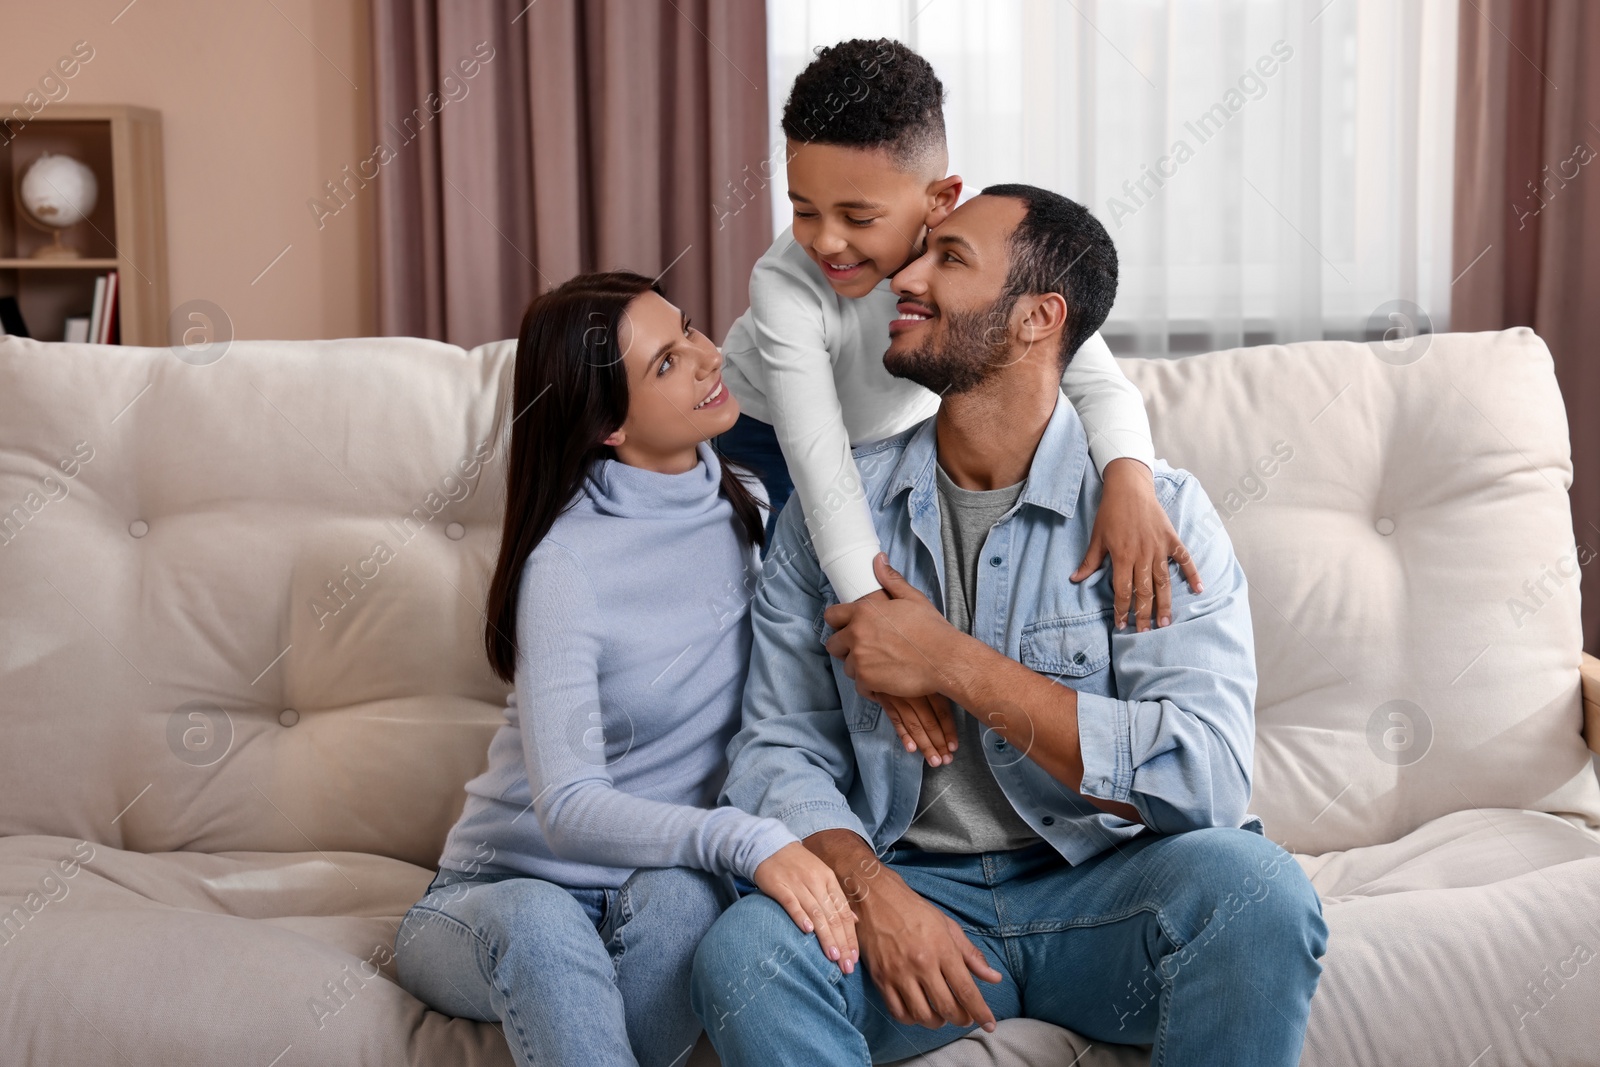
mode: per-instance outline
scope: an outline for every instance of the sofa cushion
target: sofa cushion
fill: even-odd
[[[475,1063],[511,1064],[503,1039],[493,1028],[428,1012],[394,983],[392,945],[399,918],[425,888],[432,871],[363,853],[184,852],[143,854],[72,838],[28,835],[0,838],[0,977],[9,993],[0,1002],[0,1027],[7,1035],[7,1063],[199,1065],[225,1062],[363,1064],[403,1062],[405,1043],[460,1049]]]
[[[265,1065],[292,1046],[282,1063],[352,1067],[407,1062],[509,1067],[511,1056],[496,1026],[431,1013],[396,984],[391,949],[400,918],[428,884],[432,870],[356,852],[139,854],[66,837],[18,836],[0,839],[0,981],[15,993],[0,1004],[0,1027],[28,1063],[113,1062],[188,1067],[244,1058]],[[1302,1063],[1310,1067],[1353,1067],[1373,1063],[1460,1067],[1492,1046],[1496,1063],[1580,1064],[1600,1045],[1600,1018],[1591,1009],[1599,965],[1594,915],[1600,915],[1600,837],[1548,814],[1485,808],[1449,814],[1392,843],[1298,859],[1320,893],[1331,932],[1324,973],[1312,1006]],[[1148,1051],[1028,1020],[1008,1020],[989,1036],[979,1031],[913,1062],[930,1067],[1007,1067],[1074,1062],[1079,1067],[1147,1067]],[[704,1042],[689,1067],[714,1067],[716,1059]]]
[[[1484,808],[1443,815],[1395,842],[1301,859],[1323,901],[1330,936],[1301,1059],[1307,1065],[1405,1064],[1409,1067],[1463,1067],[1468,1064],[1592,1065],[1600,1048],[1600,1016],[1593,1011],[1600,978],[1600,837],[1564,819],[1537,812]]]

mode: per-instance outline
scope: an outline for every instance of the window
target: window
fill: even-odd
[[[853,37],[894,37],[929,59],[945,85],[951,169],[965,178],[963,200],[995,182],[1024,181],[1055,190],[1089,205],[1117,243],[1121,265],[1118,301],[1102,332],[1120,354],[1161,355],[1323,337],[1362,339],[1380,335],[1396,302],[1440,332],[1448,326],[1457,4],[1452,0],[1313,0],[921,0],[900,4],[831,0],[769,0],[769,89],[776,162],[784,159],[779,119],[790,84],[818,46]],[[781,166],[771,189],[778,227],[793,218]]]

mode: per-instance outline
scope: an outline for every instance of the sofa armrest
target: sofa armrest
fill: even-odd
[[[1581,668],[1584,720],[1584,733],[1589,749],[1600,753],[1600,658],[1583,652]]]

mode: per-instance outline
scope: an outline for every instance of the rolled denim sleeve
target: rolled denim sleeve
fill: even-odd
[[[872,838],[845,798],[855,780],[856,764],[832,662],[821,641],[818,622],[827,602],[825,579],[805,529],[798,497],[792,495],[780,514],[752,599],[752,647],[743,699],[742,726],[727,748],[729,768],[722,799],[754,815],[781,819],[799,839],[825,829],[851,829],[870,843]]]
[[[1204,591],[1196,596],[1180,578],[1172,583],[1172,624],[1140,633],[1131,628],[1111,633],[1111,661],[1118,697],[1078,693],[1079,734],[1084,770],[1082,794],[1132,805],[1154,832],[1173,833],[1213,826],[1238,827],[1245,822],[1251,787],[1256,673],[1246,579],[1217,513],[1194,476],[1159,462],[1155,488],[1199,570]]]

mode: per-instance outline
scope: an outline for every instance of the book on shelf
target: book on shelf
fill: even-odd
[[[118,302],[118,272],[113,271],[96,277],[92,307],[88,320],[87,341],[99,344],[110,344],[116,332],[114,328]]]
[[[106,285],[97,344],[112,344],[114,333],[114,327],[119,300],[118,272],[112,271],[105,276]]]
[[[89,318],[81,316],[65,318],[63,341],[70,343],[83,343],[89,340]]]
[[[94,292],[92,306],[89,318],[89,341],[98,343],[100,320],[105,297],[106,275],[98,275],[95,280]]]
[[[106,275],[102,274],[94,276],[94,303],[90,310],[90,340],[99,345],[99,319],[102,307],[106,307]]]

